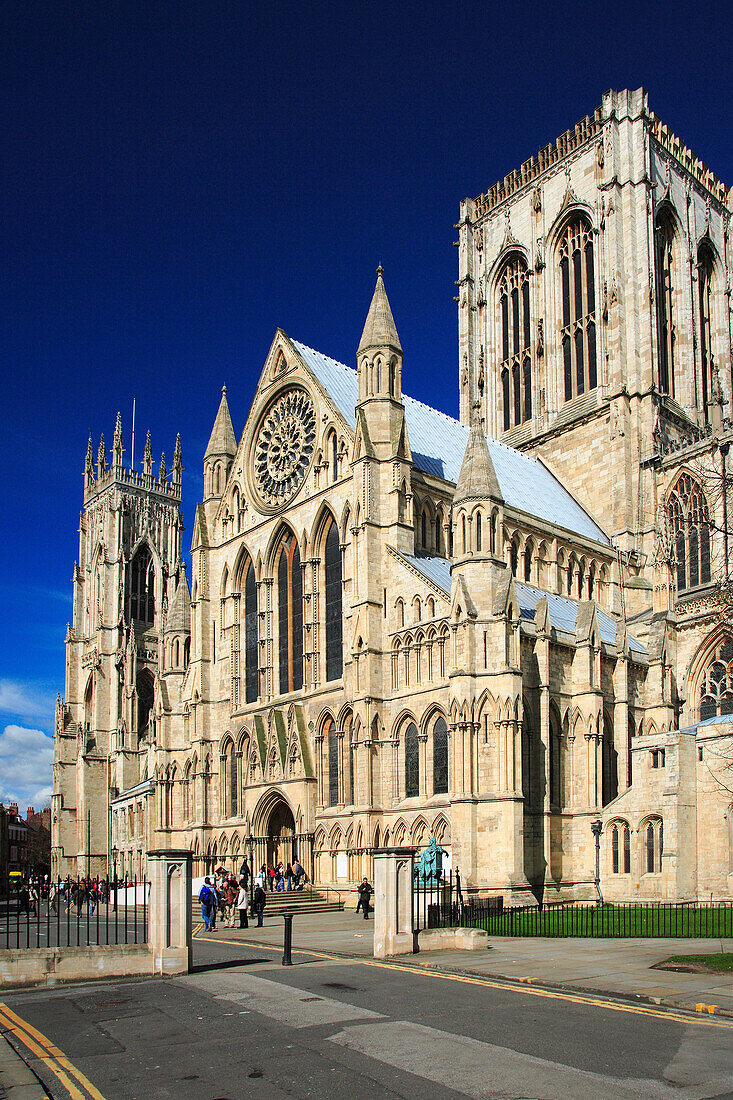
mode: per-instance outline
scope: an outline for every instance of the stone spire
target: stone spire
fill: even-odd
[[[503,499],[485,435],[480,420],[479,413],[480,405],[476,400],[472,407],[471,429],[453,500],[454,505],[466,502],[492,500],[500,503]]]
[[[383,280],[383,270],[381,264],[377,269],[377,280],[372,300],[357,351],[357,357],[367,350],[377,348],[389,348],[402,354],[402,350]]]
[[[122,466],[123,449],[122,434],[121,415],[118,410],[115,428],[113,443],[113,466],[118,467]]]
[[[173,481],[174,484],[180,486],[182,477],[182,457],[181,450],[180,433],[177,433],[172,469]]]
[[[98,477],[103,476],[106,471],[106,450],[105,446],[104,435],[102,434],[100,438],[100,441],[98,449],[97,464]]]
[[[88,441],[85,464],[85,469],[84,473],[85,479],[85,485],[90,486],[94,480],[94,470],[93,457],[92,438],[90,433]]]
[[[223,385],[221,400],[203,460],[216,456],[226,456],[233,459],[236,453],[237,443],[226,398],[227,388]]]
[[[171,602],[166,619],[165,634],[180,633],[190,633],[190,592],[184,568],[182,568],[175,594]]]
[[[148,436],[145,442],[145,450],[143,453],[143,474],[152,474],[153,470],[153,448],[150,439],[150,429],[148,429]]]

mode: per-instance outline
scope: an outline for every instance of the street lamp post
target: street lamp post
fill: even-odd
[[[595,839],[595,885],[598,896],[598,906],[603,905],[603,898],[600,886],[600,838],[602,830],[602,820],[596,819],[591,822],[591,830]]]
[[[118,904],[117,879],[117,858],[118,850],[116,846],[113,846],[111,850],[113,862],[113,878],[114,900],[114,911],[117,912]]]

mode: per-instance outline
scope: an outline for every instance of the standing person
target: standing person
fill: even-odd
[[[233,928],[234,927],[238,898],[238,886],[237,881],[234,875],[230,875],[227,881],[225,890],[226,904],[226,917],[228,927]]]
[[[252,871],[250,870],[249,861],[245,855],[244,862],[240,868],[239,875],[240,879],[244,879],[244,886],[245,890],[249,890],[249,882],[252,877]]]
[[[18,893],[18,913],[26,913],[29,917],[30,913],[30,904],[31,896],[29,886],[23,881]]]
[[[284,877],[284,870],[282,862],[279,862],[275,870],[275,887],[276,891],[280,892],[284,891],[285,886]]]
[[[209,877],[206,877],[199,893],[199,899],[201,906],[202,919],[204,923],[205,931],[212,931],[212,914],[215,913],[215,901]]]
[[[267,869],[269,880],[269,886],[270,892],[274,892],[275,888],[275,881],[276,873],[274,867],[269,864]]]
[[[293,868],[295,880],[295,889],[302,889],[307,877],[306,873],[300,861],[297,858]]]
[[[358,888],[359,900],[357,904],[356,912],[357,914],[362,907],[364,919],[367,921],[370,907],[370,900],[373,890],[371,885],[365,876]]]
[[[239,925],[240,929],[249,927],[247,910],[249,902],[246,884],[244,875],[240,880],[238,894],[236,904],[239,914]]]
[[[285,868],[284,874],[286,883],[286,890],[290,892],[292,888],[293,872],[293,868],[290,862],[288,862]]]
[[[266,903],[266,893],[262,886],[258,884],[255,889],[253,899],[253,911],[257,918],[257,927],[263,927],[263,916]]]

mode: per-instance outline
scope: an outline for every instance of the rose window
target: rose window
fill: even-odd
[[[279,507],[289,502],[296,494],[306,477],[313,453],[316,434],[316,422],[313,404],[308,394],[301,389],[291,389],[279,396],[268,409],[260,425],[254,452],[254,473],[256,486],[264,502],[270,507]]]

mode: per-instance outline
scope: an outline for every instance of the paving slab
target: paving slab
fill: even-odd
[[[17,1053],[6,1038],[0,1034],[0,1100],[48,1100],[48,1094],[29,1067]]]

